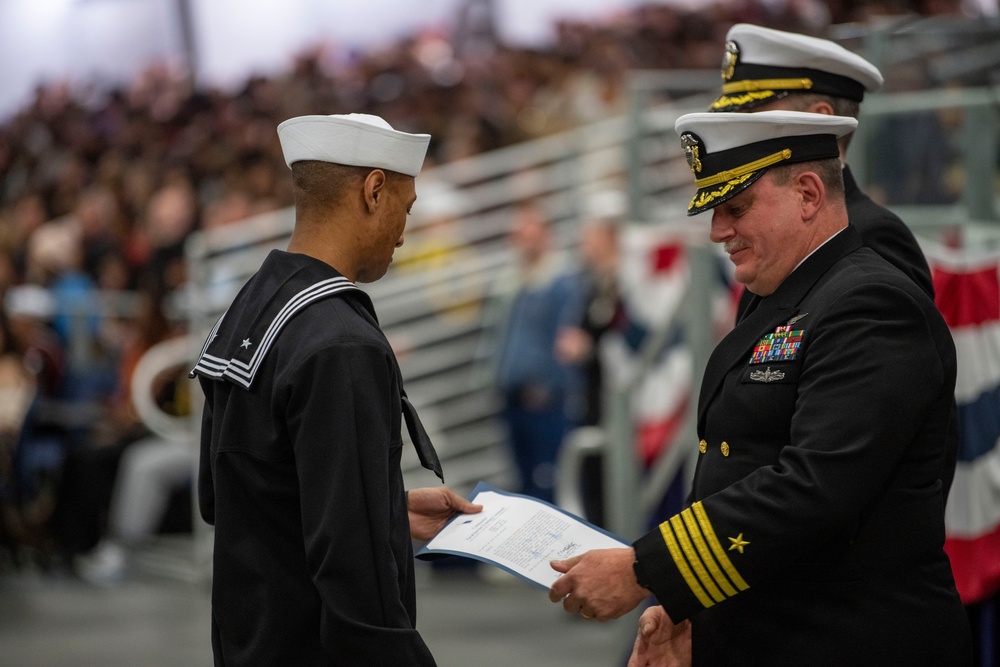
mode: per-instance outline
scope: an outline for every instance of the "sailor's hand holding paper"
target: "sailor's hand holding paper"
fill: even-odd
[[[605,621],[620,617],[633,609],[650,595],[650,591],[639,585],[633,567],[636,552],[631,548],[592,550],[569,559],[551,561],[551,568],[564,574],[550,587],[549,597],[552,602],[562,602],[566,613],[579,614],[583,618]]]
[[[426,541],[432,539],[453,516],[462,513],[479,513],[483,506],[472,503],[446,486],[412,489],[407,492],[407,506],[411,537],[417,540]]]

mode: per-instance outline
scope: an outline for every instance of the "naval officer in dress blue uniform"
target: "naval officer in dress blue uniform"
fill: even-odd
[[[632,664],[871,666],[914,664],[970,665],[971,635],[944,550],[942,480],[956,369],[955,349],[945,322],[923,290],[863,243],[857,230],[848,224],[837,139],[857,127],[853,118],[797,112],[770,111],[752,114],[700,113],[683,116],[675,124],[698,187],[688,214],[712,211],[709,238],[720,245],[734,265],[735,277],[759,298],[710,356],[700,391],[697,424],[700,454],[687,507],[626,548],[594,551],[552,565],[564,575],[551,587],[550,598],[586,618],[611,619],[633,609],[652,591],[657,603],[643,614]]]
[[[722,70],[723,85],[719,96],[710,107],[710,111],[733,112],[751,112],[771,110],[786,110],[841,115],[857,119],[864,96],[881,88],[884,79],[876,67],[860,56],[829,40],[742,23],[731,27],[727,34]],[[846,161],[847,151],[853,132],[838,138],[849,224],[858,231],[865,246],[869,247],[906,275],[933,299],[934,294],[930,269],[913,233],[896,214],[876,203],[859,188]],[[947,436],[946,471],[942,477],[945,501],[951,488],[958,447],[957,418]],[[737,306],[736,321],[742,317],[754,296],[751,290],[744,290]]]

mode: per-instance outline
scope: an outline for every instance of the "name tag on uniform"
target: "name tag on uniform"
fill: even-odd
[[[805,329],[793,330],[790,325],[778,326],[775,331],[762,337],[754,348],[750,361],[750,365],[794,360],[798,354]]]

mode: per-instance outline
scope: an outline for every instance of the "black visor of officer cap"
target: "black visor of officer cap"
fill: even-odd
[[[674,125],[698,189],[688,207],[688,216],[704,212],[730,199],[748,188],[772,166],[839,157],[838,138],[854,130],[858,124],[854,118],[790,111],[768,111],[752,114],[716,112],[692,113],[680,117]]]
[[[746,24],[736,24],[729,30],[722,67],[722,95],[711,104],[710,111],[748,110],[781,98],[791,92],[810,92],[861,101],[865,93],[880,89],[883,79],[878,69],[863,58],[839,45],[828,40]]]

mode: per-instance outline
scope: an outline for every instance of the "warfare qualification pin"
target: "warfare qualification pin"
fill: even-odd
[[[784,372],[780,371],[772,371],[769,366],[765,371],[756,370],[750,373],[750,379],[759,382],[769,383],[773,381],[777,381],[783,379],[785,376]]]
[[[721,75],[724,80],[728,81],[733,77],[735,69],[739,56],[739,48],[735,41],[727,41],[721,68]]]
[[[702,170],[702,164],[699,157],[700,148],[699,147],[699,139],[693,133],[683,133],[680,138],[681,145],[684,150],[687,162],[691,171],[696,174]]]

